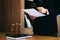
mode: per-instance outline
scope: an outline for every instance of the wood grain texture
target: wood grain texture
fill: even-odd
[[[23,22],[23,11],[22,13],[23,5],[23,0],[1,0],[2,5],[1,3],[2,7],[2,15],[1,13],[2,17],[1,16],[2,20],[1,23],[2,21],[1,25],[2,23],[2,29],[5,29],[2,31],[10,31],[11,25],[13,24],[20,23],[21,21],[22,25],[23,25],[24,20]],[[23,27],[23,26],[22,26],[22,27]]]
[[[60,36],[60,16],[57,16],[57,21],[58,33],[59,38]]]
[[[0,32],[1,30],[1,0],[0,1]]]
[[[31,38],[25,39],[28,40],[60,40],[60,37],[56,37],[48,36],[34,36]],[[0,40],[6,40],[5,34],[7,33],[0,33]]]

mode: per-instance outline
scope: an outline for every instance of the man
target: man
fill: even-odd
[[[37,7],[36,8],[39,12],[43,13],[47,13],[45,12],[49,11],[49,15],[48,15],[44,17],[39,17],[35,19],[34,18],[36,17],[33,18],[34,20],[33,26],[34,30],[34,34],[37,35],[46,35],[53,36],[57,36],[58,31],[57,28],[57,24],[56,17],[59,13],[60,15],[60,11],[59,10],[60,8],[57,8],[60,6],[60,4],[59,6],[57,0],[34,0],[34,4],[35,3]],[[57,6],[56,7],[56,5],[57,5]]]
[[[60,4],[59,5],[58,0],[33,0],[33,3],[35,3],[35,9],[42,13],[46,14],[47,12],[48,11],[49,11],[49,15],[47,15],[43,17],[36,17],[38,18],[34,17],[31,16],[31,19],[35,21],[33,21],[33,26],[34,34],[37,35],[44,35],[53,36],[57,36],[58,31],[57,28],[57,24],[56,17],[59,13],[60,15],[60,9],[59,11],[60,7],[59,8]],[[57,6],[56,7],[56,5],[57,5]]]

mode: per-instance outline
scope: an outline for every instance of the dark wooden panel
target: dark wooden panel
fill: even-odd
[[[20,0],[2,0],[2,28],[4,28],[3,32],[4,31],[9,31],[10,28],[12,24],[19,23],[20,23]]]
[[[10,0],[9,1],[7,0],[7,5],[8,5],[8,8],[7,8],[7,25],[6,26],[8,27],[8,29],[11,27],[11,24],[19,23],[20,22],[20,0]],[[8,26],[9,26],[9,27]]]
[[[5,7],[4,9],[5,5],[5,0],[1,0],[1,31],[4,31],[5,19]]]
[[[1,0],[0,1],[0,32],[1,30]]]

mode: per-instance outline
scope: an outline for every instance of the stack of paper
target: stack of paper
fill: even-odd
[[[31,9],[24,9],[23,11],[32,16],[39,17],[46,16],[46,15],[39,12],[33,8]]]

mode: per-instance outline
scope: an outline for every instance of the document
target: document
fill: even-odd
[[[46,15],[41,13],[33,8],[31,9],[24,9],[23,11],[32,16],[39,17],[46,16]]]

